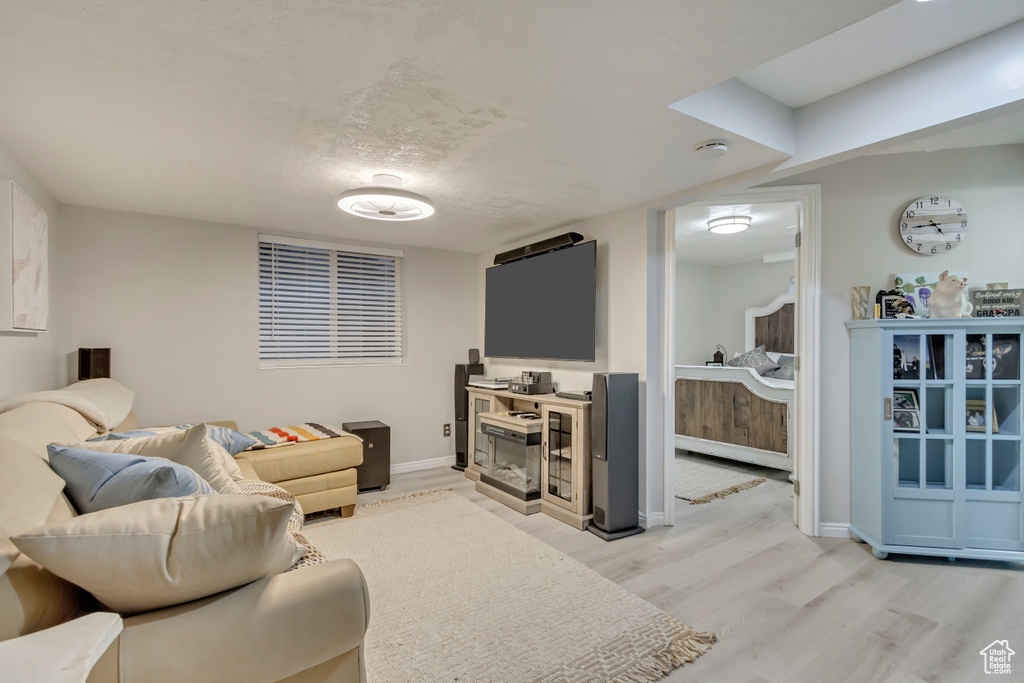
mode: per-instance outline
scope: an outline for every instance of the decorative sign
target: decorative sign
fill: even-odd
[[[1024,289],[1003,289],[1001,290],[972,290],[971,295],[971,302],[973,306],[972,318],[994,317],[1021,317],[1024,303]]]

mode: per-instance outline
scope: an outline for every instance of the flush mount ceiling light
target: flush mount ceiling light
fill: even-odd
[[[751,221],[751,217],[747,216],[726,216],[710,220],[707,224],[710,232],[718,234],[730,234],[740,232],[749,228]]]
[[[395,175],[380,174],[373,176],[371,186],[347,191],[341,194],[338,201],[339,208],[353,215],[379,220],[398,221],[407,221],[423,219],[433,215],[434,209],[429,200],[424,196],[401,189],[401,179]]]

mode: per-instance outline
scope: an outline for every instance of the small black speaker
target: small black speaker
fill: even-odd
[[[78,380],[83,380],[99,378],[110,378],[110,356],[111,350],[108,348],[79,348],[78,353],[78,361],[79,365],[78,376]]]
[[[594,517],[587,530],[608,541],[644,532],[639,523],[639,384],[637,373],[594,373],[592,403],[592,480]]]
[[[484,374],[483,365],[478,363],[460,364],[455,365],[454,381],[455,428],[456,446],[456,465],[452,468],[461,471],[468,467],[468,417],[469,411],[467,387],[470,376]]]
[[[469,349],[468,358],[469,364],[478,364],[480,361],[480,354],[479,349],[471,348],[473,349]]]

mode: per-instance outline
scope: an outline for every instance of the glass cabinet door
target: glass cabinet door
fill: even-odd
[[[891,392],[885,411],[891,427],[892,458],[890,467],[892,486],[888,542],[903,545],[1001,550],[1024,550],[1021,517],[1021,488],[1022,381],[1019,328],[1010,333],[974,325],[969,330],[917,332],[894,331]]]
[[[546,432],[546,497],[567,503],[573,503],[574,480],[573,465],[573,429],[574,413],[552,409],[547,411]]]
[[[947,360],[953,357],[955,334],[951,333],[893,334],[892,393],[887,411],[892,422],[893,440],[893,484],[896,489],[934,489],[949,490],[953,488],[954,437],[956,414],[954,410],[955,381]]]
[[[483,468],[488,468],[491,464],[491,437],[482,431],[480,414],[491,411],[491,398],[474,398],[473,410],[474,416],[474,449],[473,460],[474,464]]]
[[[886,401],[885,412],[890,425],[892,450],[891,466],[892,495],[890,508],[892,512],[885,542],[901,545],[952,547],[956,542],[958,512],[954,493],[957,455],[957,427],[956,398],[959,394],[951,361],[960,343],[955,330],[921,333],[893,332],[892,339],[891,391]]]
[[[964,403],[959,406],[958,418],[965,428],[965,457],[963,465],[965,480],[965,546],[970,548],[1005,550],[1021,550],[1024,546],[1021,527],[1021,472],[1022,394],[1020,349],[1021,337],[1019,333],[982,332],[966,334],[965,383]]]
[[[966,449],[965,468],[967,490],[1020,492],[1021,467],[1020,452],[1022,387],[1021,383],[1020,334],[966,334],[966,354],[965,365],[966,387],[964,404],[958,412],[966,432]]]

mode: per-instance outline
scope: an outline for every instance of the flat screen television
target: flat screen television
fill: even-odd
[[[589,242],[486,269],[484,356],[495,358],[594,361],[596,344],[595,312],[596,308],[596,241]]]

